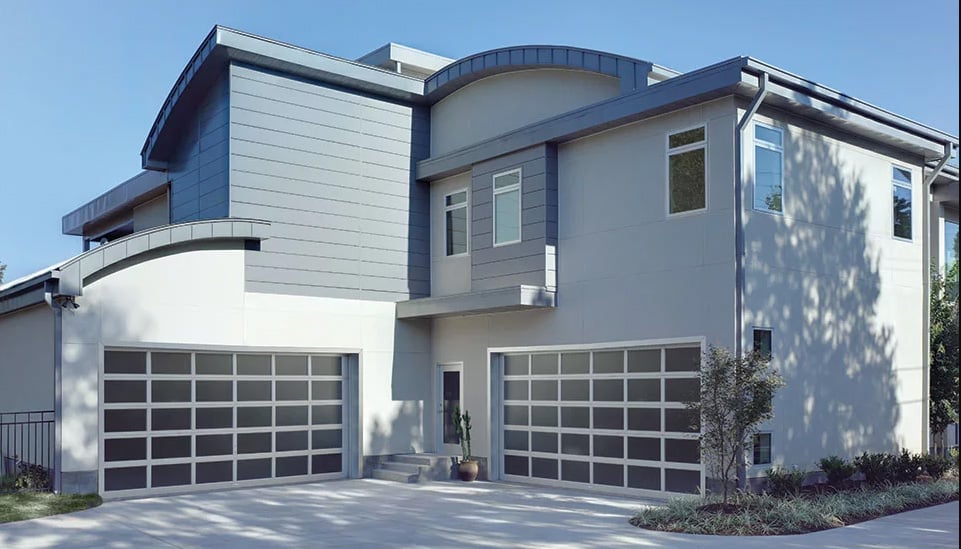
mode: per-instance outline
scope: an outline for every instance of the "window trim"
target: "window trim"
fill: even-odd
[[[755,149],[754,160],[754,169],[752,185],[752,205],[754,210],[775,215],[784,215],[785,200],[784,169],[784,141],[785,131],[781,128],[764,122],[754,121],[754,127],[760,126],[766,129],[777,132],[781,137],[781,145],[779,146],[773,143],[759,139],[755,129],[753,140]],[[780,157],[780,171],[781,179],[780,183],[781,191],[781,211],[774,210],[764,207],[757,206],[757,157],[756,150],[759,146],[779,153]]]
[[[773,464],[774,452],[774,442],[773,433],[770,431],[757,431],[752,438],[752,450],[751,454],[752,462],[751,467],[759,466],[769,466]],[[759,463],[754,459],[757,447],[756,440],[762,435],[769,435],[769,441],[768,449],[769,453],[769,458],[767,462]]]
[[[909,167],[892,163],[891,166],[890,179],[892,187],[891,190],[891,219],[891,234],[893,239],[903,242],[909,243],[913,243],[914,228],[913,187],[914,183],[913,174],[913,170]],[[903,189],[907,189],[910,193],[911,199],[911,209],[910,213],[911,227],[911,237],[903,237],[895,234],[894,206],[894,187],[899,187]],[[899,169],[908,172],[911,181],[908,185],[895,179],[894,175],[894,171]]]
[[[499,247],[523,242],[522,212],[523,208],[522,197],[522,168],[516,168],[493,174],[491,178],[492,200],[491,204],[492,208],[492,247]],[[502,242],[496,242],[497,228],[497,219],[496,198],[498,194],[505,194],[516,190],[518,193],[518,238],[514,240]],[[518,174],[518,182],[500,189],[496,189],[495,180],[499,177],[512,174],[514,173]]]
[[[699,124],[670,130],[665,135],[665,206],[666,218],[672,218],[693,215],[707,211],[709,207],[709,176],[708,121]],[[672,155],[693,151],[693,150],[704,149],[704,207],[697,209],[672,213],[670,202],[671,194],[670,161]],[[670,137],[679,134],[700,128],[704,128],[704,139],[701,141],[673,148],[670,145]]]
[[[443,257],[460,257],[470,255],[470,189],[465,187],[444,194],[443,202],[444,208],[443,213],[443,217],[445,253]],[[447,213],[460,208],[465,208],[466,212],[466,251],[455,254],[447,254],[448,246],[447,239],[449,235],[447,225]],[[462,192],[465,193],[465,200],[462,204],[448,205],[447,199],[451,196]]]

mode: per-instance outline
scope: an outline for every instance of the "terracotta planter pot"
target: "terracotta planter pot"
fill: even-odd
[[[472,460],[470,461],[461,461],[458,465],[458,476],[462,481],[469,482],[476,480],[479,473],[479,467],[478,462]]]

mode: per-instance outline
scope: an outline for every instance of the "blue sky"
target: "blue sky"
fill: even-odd
[[[750,55],[944,131],[958,135],[959,69],[958,0],[790,1],[593,1],[375,2],[199,0],[67,2],[0,0],[0,262],[7,264],[7,281],[78,253],[80,239],[59,234],[62,215],[140,171],[139,152],[154,117],[181,70],[215,23],[343,57],[356,58],[390,40],[455,58],[495,47],[520,44],[567,44],[625,54],[684,71],[740,55]]]

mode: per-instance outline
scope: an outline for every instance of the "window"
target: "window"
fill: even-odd
[[[706,131],[704,126],[669,135],[668,140],[668,213],[674,214],[705,209],[706,203],[705,183],[706,179]]]
[[[779,213],[783,213],[783,130],[759,123],[755,123],[755,166],[754,189],[754,209]]]
[[[753,448],[753,464],[755,465],[771,463],[771,433],[759,433],[754,435]]]
[[[521,241],[521,169],[494,175],[493,180],[493,203],[494,246],[513,243]]]
[[[942,240],[942,252],[944,271],[948,272],[958,260],[959,248],[959,223],[945,219],[944,222]]]
[[[753,349],[759,352],[770,359],[772,352],[772,329],[756,328],[753,331]]]
[[[893,196],[893,233],[895,237],[912,240],[912,190],[911,171],[907,169],[894,166],[892,170]]]
[[[468,250],[468,205],[467,190],[461,190],[445,196],[445,224],[446,246],[446,256],[452,256],[466,254]]]

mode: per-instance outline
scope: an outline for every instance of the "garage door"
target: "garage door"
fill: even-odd
[[[683,403],[699,394],[700,347],[670,347],[506,354],[503,358],[502,472],[505,479],[553,483],[561,485],[656,492],[697,493],[703,482],[696,422]]]
[[[345,407],[344,356],[328,355],[126,350],[105,350],[102,375],[101,460],[101,493],[123,495],[135,492],[181,491],[193,487],[260,483],[283,480],[336,478],[344,476]]]

